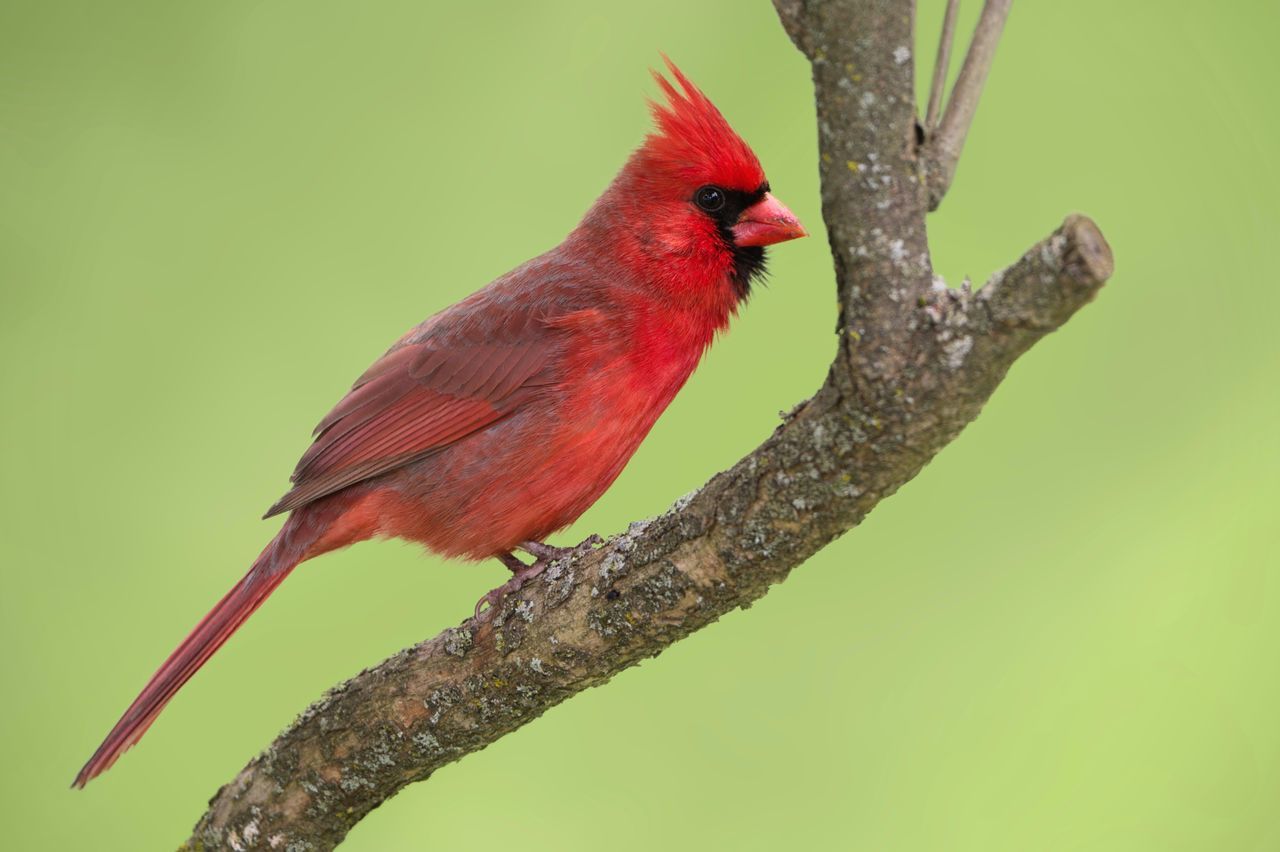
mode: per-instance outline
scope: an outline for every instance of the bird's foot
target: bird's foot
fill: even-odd
[[[550,562],[560,559],[583,555],[604,542],[599,535],[593,534],[573,548],[561,548],[534,541],[521,542],[519,547],[523,550],[534,556],[537,562]]]
[[[603,541],[600,536],[593,534],[576,546],[569,548],[560,548],[538,542],[522,542],[519,547],[536,558],[532,564],[525,564],[512,553],[499,554],[498,559],[512,572],[512,576],[507,582],[485,594],[476,604],[474,616],[479,620],[483,612],[491,616],[507,596],[519,590],[527,581],[541,575],[554,561],[586,553]]]
[[[506,558],[499,557],[513,572],[512,577],[506,582],[482,596],[476,604],[474,615],[477,620],[481,619],[482,615],[491,616],[508,595],[518,591],[527,581],[536,577],[544,571],[548,563],[539,561],[529,565],[522,563],[508,553]],[[519,565],[518,569],[512,566],[513,562]]]

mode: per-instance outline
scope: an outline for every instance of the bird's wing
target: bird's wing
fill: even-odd
[[[315,442],[302,457],[291,478],[295,486],[268,511],[266,517],[288,511],[353,484],[383,474],[499,421],[555,380],[554,369],[559,336],[547,324],[530,315],[507,315],[494,322],[475,322],[471,316],[462,331],[437,322],[432,328],[444,331],[409,337],[372,365],[331,412],[317,425]]]

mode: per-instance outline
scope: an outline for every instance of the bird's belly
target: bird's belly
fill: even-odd
[[[623,469],[670,399],[610,392],[585,397],[594,401],[584,405],[559,396],[540,401],[487,428],[386,477],[380,534],[415,540],[444,555],[481,559],[512,550],[522,541],[540,540],[573,522],[603,494]]]

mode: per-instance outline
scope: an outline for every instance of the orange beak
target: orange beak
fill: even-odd
[[[732,230],[734,241],[738,246],[765,246],[801,237],[807,236],[807,232],[792,212],[771,194],[766,193],[763,199],[743,211]]]

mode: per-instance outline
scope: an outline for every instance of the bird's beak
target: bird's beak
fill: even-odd
[[[744,210],[732,230],[735,244],[739,246],[765,246],[801,237],[807,236],[807,232],[792,212],[771,194],[766,193],[761,200]]]

